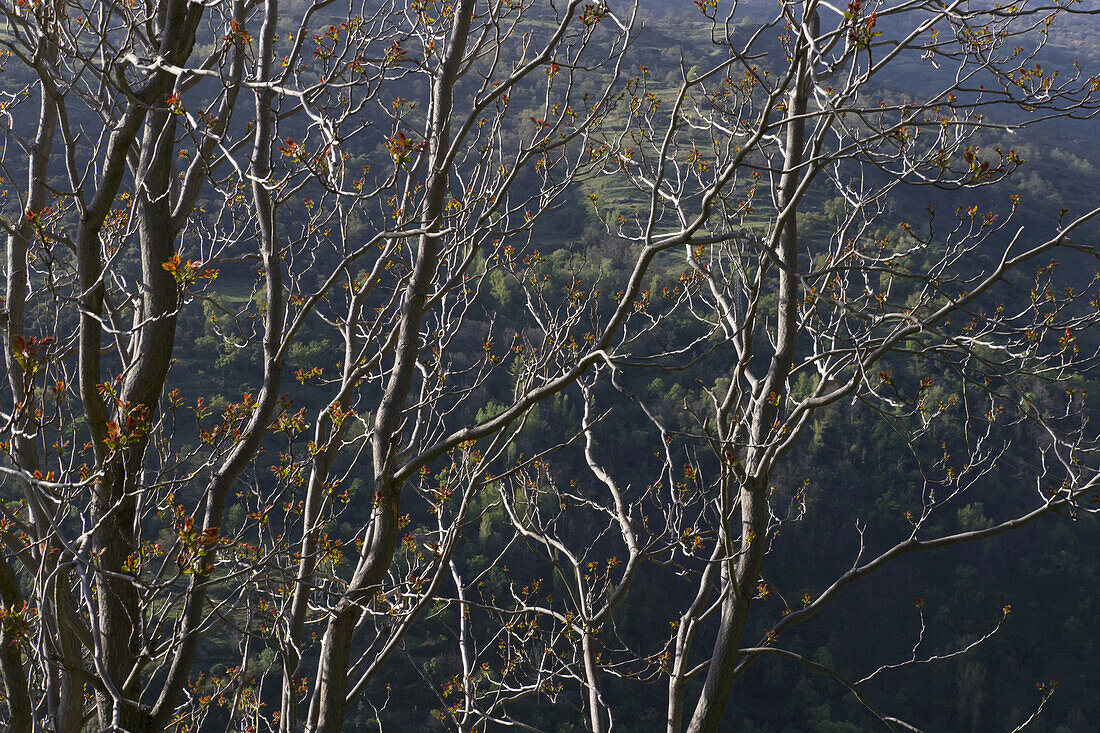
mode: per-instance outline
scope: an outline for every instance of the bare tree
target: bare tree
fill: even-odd
[[[668,420],[612,379],[654,421],[662,439],[674,434],[688,443],[679,462],[668,450],[664,474],[650,485],[666,487],[657,523],[651,500],[639,497],[634,527],[645,527],[646,542],[624,533],[624,556],[647,544],[655,559],[697,577],[697,591],[679,607],[660,665],[668,686],[668,731],[719,731],[731,686],[762,655],[777,653],[815,667],[815,663],[774,645],[785,630],[813,616],[849,585],[906,554],[986,539],[1053,513],[1084,511],[1097,484],[1096,444],[1080,396],[1065,380],[1093,369],[1097,353],[1077,348],[1076,337],[1096,324],[1096,309],[1073,295],[1093,286],[1087,277],[1060,289],[1046,261],[1054,250],[1096,252],[1074,244],[1073,235],[1100,210],[1085,211],[1047,233],[1012,227],[1020,197],[1004,195],[1001,212],[966,204],[945,216],[929,207],[923,223],[899,221],[890,204],[904,192],[911,201],[922,186],[960,192],[1002,183],[1023,161],[998,140],[1051,116],[1095,114],[1095,81],[1078,71],[1060,77],[1037,64],[1059,7],[999,9],[913,3],[862,4],[856,0],[844,11],[820,2],[782,4],[773,19],[747,32],[735,23],[737,4],[722,18],[715,3],[697,3],[724,55],[708,68],[686,67],[676,99],[665,98],[645,70],[628,85],[634,112],[610,145],[623,172],[647,203],[619,221],[618,235],[654,252],[679,247],[684,269],[663,289],[671,304],[652,307],[649,321],[622,339],[635,342],[675,311],[686,312],[701,325],[694,340],[671,350],[612,355],[609,365],[691,370],[699,360],[721,360],[723,378],[709,386],[692,420]],[[897,431],[925,472],[907,533],[885,548],[860,548],[846,574],[814,581],[819,590],[771,621],[764,639],[744,639],[755,600],[769,595],[765,559],[779,529],[803,500],[797,484],[776,492],[775,481],[790,481],[783,463],[820,411],[841,401],[864,404]],[[944,534],[932,518],[951,510],[1021,441],[1035,447],[1034,502],[1031,509],[976,530]],[[893,92],[884,78],[893,63],[919,59],[929,74],[916,91]],[[962,413],[961,443],[942,446],[927,439],[952,406]],[[830,218],[813,218],[817,231],[802,231],[810,197],[821,189],[837,197]],[[837,672],[817,665],[847,686],[890,730],[909,727],[879,710]],[[562,576],[581,578],[580,567],[564,549],[549,553]],[[568,618],[586,619],[592,592],[577,590]],[[588,455],[593,476],[616,496],[616,481]],[[1038,265],[1040,274],[1021,291],[1010,274]],[[1056,385],[1064,396],[1037,400],[1036,384]],[[607,653],[606,672],[620,674],[621,661]],[[626,572],[611,597],[618,600],[632,576]],[[544,526],[544,545],[563,535]],[[696,697],[687,685],[698,677],[704,682]],[[934,364],[935,379],[912,364]]]
[[[268,693],[266,675],[248,669],[257,649],[274,650],[280,660],[281,728],[340,729],[348,702],[374,677],[444,578],[466,510],[440,521],[436,555],[413,577],[393,577],[406,485],[426,464],[485,437],[492,457],[506,445],[518,419],[596,364],[618,323],[610,318],[600,344],[545,350],[503,413],[478,420],[466,407],[501,365],[491,327],[472,311],[489,272],[485,262],[505,256],[594,164],[583,141],[614,102],[611,90],[633,18],[576,2],[536,11],[521,5],[388,6],[334,15],[327,1],[296,9],[289,33],[277,2],[207,6],[173,1],[144,6],[58,5],[6,8],[6,47],[25,64],[25,95],[41,100],[36,140],[22,140],[19,105],[7,110],[9,145],[22,147],[28,176],[8,244],[9,480],[22,488],[27,514],[9,514],[11,564],[3,572],[5,623],[4,680],[14,729],[80,730],[90,712],[81,690],[92,690],[100,729],[137,731],[203,723],[212,699],[195,692],[204,672],[193,668],[202,645],[240,643],[242,661],[230,679],[213,682],[242,711]],[[258,388],[212,415],[210,395],[196,394],[172,359],[179,328],[198,310],[228,346],[260,365]],[[344,343],[337,377],[321,376],[327,403],[316,416],[312,442],[295,440],[310,421],[285,398],[284,364],[300,337],[326,328]],[[350,501],[338,487],[362,471],[366,460],[374,487],[358,499],[372,509],[340,540],[329,535]],[[260,276],[250,296],[233,304],[208,285],[223,269],[258,263]],[[448,349],[468,336],[484,342],[484,361],[455,370]],[[351,155],[387,153],[374,172],[350,170]],[[594,95],[574,91],[577,74],[601,72]],[[260,458],[280,433],[291,442],[275,461]],[[531,125],[511,125],[512,104],[529,106]],[[466,505],[482,479],[472,470],[460,492]],[[256,99],[251,121],[239,106],[242,90]],[[324,373],[320,365],[297,374],[303,383]],[[248,517],[227,528],[231,508]],[[20,157],[14,150],[3,162],[12,171]],[[299,681],[316,668],[315,684]],[[27,310],[35,298],[51,306]]]
[[[1024,162],[1001,140],[1053,116],[1095,114],[1095,81],[1079,72],[1059,76],[1037,64],[1059,9],[883,4],[783,4],[771,20],[745,30],[735,3],[723,19],[714,3],[697,3],[723,56],[707,68],[684,61],[679,93],[672,97],[648,66],[625,85],[632,112],[604,144],[611,154],[607,176],[627,176],[638,204],[615,217],[615,234],[655,258],[680,258],[680,267],[654,265],[648,290],[629,290],[636,313],[590,380],[576,384],[584,410],[577,430],[590,478],[567,483],[539,455],[498,475],[499,502],[520,540],[546,562],[546,579],[473,595],[481,577],[456,577],[456,602],[472,611],[458,635],[464,678],[448,687],[458,728],[472,720],[517,723],[509,713],[523,697],[538,695],[577,705],[589,731],[611,728],[616,710],[600,693],[604,677],[667,685],[667,730],[719,731],[732,685],[756,660],[768,655],[794,660],[839,682],[890,730],[914,729],[868,699],[866,683],[893,670],[959,656],[1002,628],[1003,616],[976,643],[942,654],[889,662],[855,680],[780,645],[783,632],[817,614],[851,584],[909,554],[988,539],[1048,515],[1087,511],[1097,486],[1096,442],[1079,393],[1066,380],[1092,371],[1097,354],[1077,342],[1098,316],[1081,295],[1096,283],[1073,273],[1059,282],[1048,259],[1055,251],[1096,255],[1072,238],[1100,209],[1065,218],[1050,233],[1013,226],[1021,199],[1003,193],[1000,211],[965,204],[945,215],[930,207],[916,220],[899,219],[894,204],[932,190],[964,192],[999,186]],[[922,471],[905,532],[883,548],[864,544],[865,519],[851,517],[860,546],[846,573],[811,580],[819,590],[774,612],[756,603],[777,591],[767,579],[766,559],[782,527],[805,512],[804,489],[785,466],[820,412],[841,403],[862,406],[890,425]],[[940,520],[988,483],[992,470],[1026,445],[1035,452],[1027,476],[1036,493],[1031,508],[975,528],[945,533]],[[664,466],[639,488],[637,467],[614,467],[592,446],[625,400],[651,422]],[[670,598],[671,633],[662,644],[640,649],[629,630],[631,585],[646,560],[668,570],[660,582],[683,591],[682,577],[694,578],[694,591]],[[669,397],[633,394],[625,375],[645,369],[720,376],[670,417],[660,409]],[[892,92],[889,69],[911,59],[928,66],[917,91]],[[670,345],[668,324],[686,313],[695,325]],[[949,445],[933,438],[952,412],[961,423]],[[807,217],[820,191],[835,198],[827,216]],[[759,640],[745,639],[750,619],[764,617],[768,630]],[[479,658],[495,672],[476,673]]]
[[[624,80],[637,9],[596,3],[302,3],[162,1],[142,4],[23,3],[1,8],[18,88],[5,89],[3,170],[14,203],[7,229],[4,428],[4,506],[0,672],[12,730],[199,730],[340,731],[416,628],[444,626],[456,641],[456,678],[440,692],[441,721],[462,730],[523,723],[535,698],[574,708],[590,731],[611,730],[617,714],[605,688],[610,677],[668,689],[668,730],[717,731],[732,683],[763,654],[812,662],[773,644],[786,628],[812,616],[849,584],[910,552],[983,539],[1057,511],[1076,510],[1096,485],[1095,454],[1079,397],[1032,398],[1032,387],[1092,368],[1075,337],[1097,317],[1073,296],[1034,297],[1016,312],[993,306],[1011,273],[1064,246],[1095,210],[1040,238],[976,209],[961,209],[946,232],[933,223],[891,229],[890,202],[910,183],[958,190],[997,185],[1021,163],[1013,151],[983,149],[983,138],[1048,117],[1092,114],[1092,80],[1029,71],[1054,8],[989,9],[904,2],[872,9],[789,2],[746,38],[708,2],[697,3],[724,58],[704,70],[684,64],[678,92],[656,87],[647,68]],[[744,639],[771,540],[783,519],[771,490],[791,449],[821,410],[842,400],[863,402],[899,431],[928,471],[910,535],[864,557],[751,645]],[[934,534],[930,517],[975,485],[1005,452],[1010,429],[1036,445],[1040,499],[1033,510],[976,531]],[[629,184],[631,209],[612,222],[623,266],[587,282],[584,266],[542,253],[560,212],[579,216],[581,198],[607,177]],[[645,489],[626,487],[599,446],[610,415],[628,403],[652,424],[659,456]],[[686,371],[719,363],[723,372],[689,426],[629,390],[628,376],[654,368]],[[646,572],[689,579],[693,592],[673,602],[671,634],[649,649],[620,627],[637,579]],[[885,72],[910,56],[931,65],[934,92],[880,100]],[[953,457],[922,452],[951,399],[966,409],[965,439]],[[564,435],[533,435],[538,410],[569,394],[581,405]],[[799,215],[821,188],[840,194],[827,231],[799,234]],[[482,526],[507,533],[500,553],[484,570],[469,566],[471,536]],[[575,450],[590,479],[570,485],[553,461]],[[503,566],[518,554],[547,574],[511,583]],[[945,385],[915,381],[905,362],[936,363]],[[822,665],[890,726],[903,726],[870,703],[857,683]],[[213,370],[235,371],[233,389],[212,390]],[[237,661],[216,672],[200,662],[215,653]],[[506,320],[490,303],[516,298]],[[991,117],[1000,107],[1021,112],[1007,123]]]

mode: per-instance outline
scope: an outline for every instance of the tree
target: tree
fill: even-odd
[[[789,627],[816,614],[846,586],[906,553],[990,537],[1053,512],[1078,511],[1096,484],[1095,455],[1081,396],[1046,389],[1092,364],[1084,334],[1097,312],[1053,288],[1055,270],[1040,268],[1033,296],[1016,312],[996,304],[1011,275],[1061,247],[1100,209],[1064,222],[1042,242],[1021,231],[990,260],[1011,218],[963,207],[947,234],[932,225],[894,228],[889,207],[911,183],[961,191],[998,185],[1022,162],[1011,149],[989,152],[985,138],[1047,117],[1092,114],[1095,82],[1035,69],[1053,9],[896,5],[876,9],[789,3],[749,35],[701,2],[722,60],[682,66],[678,92],[654,86],[645,67],[625,80],[636,10],[589,3],[384,3],[345,13],[326,0],[282,9],[277,1],[200,4],[166,0],[145,5],[27,3],[5,8],[5,46],[18,63],[6,118],[7,227],[4,563],[0,565],[0,667],[10,729],[79,731],[93,715],[99,730],[226,729],[340,731],[365,697],[381,717],[380,679],[422,631],[445,628],[457,646],[440,699],[440,722],[466,731],[538,714],[536,698],[576,708],[589,730],[607,730],[616,712],[605,691],[608,677],[668,687],[668,730],[718,730],[731,685],[761,655],[786,655],[843,681],[888,725],[900,726],[833,668],[772,644]],[[929,477],[908,535],[821,588],[752,646],[744,640],[779,517],[771,488],[791,447],[828,406],[858,399],[899,431]],[[970,531],[942,532],[934,517],[980,483],[1009,447],[1027,443],[1042,460],[1037,506]],[[611,219],[620,265],[602,272],[551,239],[565,217],[585,216],[584,196],[612,176],[634,189]],[[691,588],[668,637],[644,642],[618,629],[642,578],[661,584]],[[613,466],[600,447],[616,413],[632,409],[652,423],[660,461]],[[712,380],[683,397],[694,420],[634,394],[629,381],[656,368]],[[211,363],[180,339],[203,332],[239,355],[241,394],[213,393]],[[909,57],[935,66],[933,91],[879,103],[877,79]],[[839,197],[809,237],[798,226],[821,189]],[[967,409],[948,451],[942,427],[956,402]],[[568,456],[579,456],[590,478],[567,486]],[[496,556],[475,563],[475,531]],[[653,470],[647,490],[626,490],[629,482]],[[1006,123],[989,117],[1000,106],[1019,111]]]
[[[27,68],[17,100],[40,99],[37,138],[25,142],[12,124],[7,136],[25,151],[27,185],[16,190],[20,213],[8,226],[7,314],[9,477],[24,499],[8,516],[12,553],[4,570],[4,679],[12,729],[81,730],[87,713],[82,690],[94,691],[99,728],[132,731],[201,724],[210,700],[196,693],[196,655],[212,635],[221,649],[237,638],[243,655],[230,682],[235,710],[267,691],[248,676],[255,644],[276,651],[282,670],[281,727],[298,728],[305,630],[324,627],[307,724],[330,731],[342,726],[346,698],[373,676],[417,614],[379,632],[373,667],[351,666],[348,656],[373,598],[401,606],[409,584],[384,585],[397,549],[405,485],[429,462],[483,436],[499,436],[534,404],[576,379],[600,354],[599,344],[578,355],[556,349],[502,414],[454,427],[442,419],[478,389],[498,362],[484,333],[485,358],[448,382],[448,346],[461,333],[492,259],[554,206],[587,163],[573,154],[609,103],[610,91],[575,99],[571,80],[581,69],[609,66],[611,81],[631,20],[575,2],[536,16],[517,4],[475,13],[476,5],[395,7],[336,18],[323,2],[296,9],[293,26],[284,21],[277,2],[205,5],[170,0],[150,6],[35,4],[5,8],[8,50]],[[259,385],[216,413],[171,359],[178,329],[205,301],[231,317],[230,344],[259,355]],[[298,336],[328,325],[345,346],[305,447],[297,439],[311,422],[285,395],[284,362]],[[355,539],[354,561],[333,573],[340,544],[325,532],[349,504],[339,479],[357,472],[364,456],[375,466]],[[252,296],[233,307],[207,283],[240,262],[260,265]],[[520,133],[503,126],[512,94],[533,89],[537,121]],[[350,151],[384,147],[389,157],[377,174],[349,169]],[[444,524],[434,571],[438,577],[458,535]],[[272,466],[261,458],[281,433],[287,443]],[[240,507],[248,516],[229,532],[227,509]],[[252,120],[240,108],[242,91],[255,98]],[[45,296],[52,306],[28,311],[28,302]],[[594,42],[598,22],[617,25]],[[298,374],[303,383],[322,374],[318,367]],[[24,100],[8,117],[23,120]],[[73,341],[58,337],[75,324]]]
[[[844,12],[818,4],[782,4],[772,21],[748,28],[717,16],[714,3],[697,3],[723,56],[706,68],[684,62],[679,93],[670,100],[645,66],[626,86],[632,112],[606,144],[612,151],[610,175],[628,177],[643,203],[618,220],[617,234],[651,256],[682,250],[682,271],[655,268],[651,291],[633,303],[643,318],[628,321],[616,352],[592,377],[615,388],[621,397],[603,396],[607,411],[629,399],[654,424],[665,461],[639,488],[639,473],[623,465],[616,474],[594,449],[601,420],[600,391],[582,379],[581,436],[591,479],[567,485],[536,463],[500,489],[500,499],[516,532],[541,553],[558,588],[542,597],[530,586],[470,604],[492,609],[483,622],[486,640],[507,629],[511,678],[498,682],[512,696],[577,684],[588,729],[606,730],[615,711],[602,693],[604,678],[668,683],[667,730],[719,731],[732,685],[758,659],[772,654],[797,661],[842,683],[891,730],[910,728],[873,705],[860,686],[888,671],[929,661],[918,657],[884,665],[857,682],[778,643],[783,633],[817,614],[850,585],[906,555],[990,538],[1050,514],[1090,510],[1097,483],[1095,444],[1076,377],[1092,368],[1096,343],[1077,343],[1097,319],[1095,303],[1073,302],[1096,282],[1074,272],[1057,287],[1051,253],[1079,248],[1071,239],[1099,210],[1060,220],[1049,235],[1009,229],[1020,204],[1014,193],[997,212],[969,203],[954,206],[945,229],[930,205],[923,224],[897,222],[891,204],[915,199],[923,187],[960,193],[1000,185],[1023,161],[1001,139],[1051,115],[1093,115],[1095,78],[1046,72],[1039,61],[1053,17],[1039,10],[897,4],[865,9],[856,1]],[[813,590],[769,622],[759,641],[748,642],[751,614],[773,591],[765,559],[779,532],[805,512],[805,490],[783,464],[817,416],[842,400],[864,405],[896,431],[921,473],[903,529],[879,548],[864,542],[866,523],[851,517],[860,541],[849,568],[835,578],[813,578]],[[1025,444],[1035,451],[1032,505],[954,532],[941,518],[987,487],[1005,456]],[[682,591],[665,642],[639,652],[624,625],[631,611],[616,613],[646,559],[675,570],[656,582]],[[647,368],[691,374],[703,389],[672,418],[660,411],[667,392],[650,401],[632,391],[629,371]],[[928,63],[928,79],[911,93],[891,99],[877,80],[910,59]],[[499,691],[464,686],[458,708],[493,719],[502,704]],[[807,216],[821,190],[839,194],[822,216]],[[468,632],[461,643],[464,670],[480,646]],[[1024,294],[1011,274],[1039,265]],[[672,331],[686,338],[672,348],[654,335]],[[675,576],[695,578],[691,592]]]
[[[1014,151],[988,142],[996,129],[1015,133],[1036,119],[1095,108],[1095,78],[1044,72],[1038,61],[1052,17],[1037,10],[901,4],[864,8],[856,1],[844,12],[814,3],[783,5],[772,21],[745,33],[711,3],[698,3],[725,55],[709,68],[687,70],[670,113],[664,115],[645,70],[628,85],[635,111],[614,143],[619,164],[648,204],[620,225],[619,235],[657,252],[675,237],[685,259],[670,301],[636,337],[682,308],[700,323],[695,339],[677,349],[623,359],[685,370],[701,359],[719,359],[721,375],[692,412],[693,420],[670,425],[641,403],[664,439],[686,439],[682,479],[670,452],[652,487],[665,487],[662,535],[645,535],[650,552],[696,576],[697,590],[679,610],[659,665],[668,682],[668,730],[718,731],[732,683],[761,656],[777,653],[844,680],[831,670],[775,644],[781,633],[818,613],[841,589],[908,553],[989,538],[1054,512],[1079,511],[1096,489],[1095,449],[1080,394],[1066,381],[1092,367],[1094,344],[1080,351],[1076,338],[1096,321],[1095,303],[1072,305],[1074,289],[1096,284],[1080,277],[1057,296],[1048,254],[1071,245],[1071,235],[1099,213],[1096,209],[1060,222],[1050,235],[1008,230],[1020,198],[1013,196],[1001,213],[961,204],[941,230],[931,205],[924,225],[892,227],[890,201],[913,199],[906,186],[961,192],[999,184],[1022,162]],[[815,592],[789,607],[756,644],[744,640],[754,602],[772,593],[764,571],[768,549],[786,520],[777,498],[804,503],[797,486],[775,494],[784,460],[819,412],[841,400],[859,401],[887,421],[913,453],[925,476],[905,532],[883,548],[860,547],[849,570],[833,580],[815,579]],[[934,518],[975,487],[1020,440],[1032,441],[1041,460],[1033,476],[1039,496],[1029,509],[979,528],[948,533]],[[875,79],[908,57],[929,63],[929,80],[902,98],[887,99]],[[603,510],[627,526],[615,480],[588,454],[591,471],[610,493]],[[802,226],[811,197],[821,188],[841,194],[826,218],[811,219],[816,231]],[[1029,298],[1013,300],[1010,272],[1040,263]],[[603,609],[586,599],[573,612],[581,634],[602,623]],[[577,598],[600,598],[571,559]],[[963,424],[949,434],[938,426],[954,405],[963,406]],[[843,682],[892,730],[906,725],[876,710],[853,683]],[[644,541],[624,531],[623,548],[633,561]],[[1034,394],[1044,382],[1066,390],[1062,399]],[[558,542],[554,529],[538,529],[542,543]],[[703,687],[692,703],[688,684],[702,677]],[[611,597],[616,600],[632,577],[627,570]],[[775,52],[769,29],[783,29]],[[643,497],[636,506],[641,518],[651,503]]]

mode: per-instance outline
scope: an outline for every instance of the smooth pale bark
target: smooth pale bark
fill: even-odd
[[[295,587],[286,637],[282,643],[283,673],[279,727],[283,733],[291,733],[298,725],[299,694],[296,682],[300,674],[299,667],[301,660],[300,652],[309,603],[313,590],[313,583],[318,563],[317,546],[322,524],[320,513],[327,483],[344,429],[334,427],[327,412],[318,417],[314,443],[324,447],[314,456],[304,505],[302,535],[299,547],[299,562],[295,579]],[[350,360],[345,360],[345,381],[352,370]]]
[[[130,420],[147,423],[153,420],[170,365],[175,332],[178,289],[174,277],[161,266],[174,255],[176,232],[171,223],[169,190],[174,174],[175,116],[162,109],[147,114],[137,175],[144,185],[138,190],[136,212],[142,274],[142,298],[131,363],[121,390],[121,406],[114,406],[119,431],[125,431]],[[144,619],[138,590],[124,569],[127,560],[137,549],[134,531],[142,489],[142,472],[149,435],[142,428],[128,445],[113,455],[106,468],[114,486],[102,493],[96,538],[99,563],[107,572],[97,575],[99,631],[102,637],[104,669],[123,698],[121,717],[128,729],[146,729],[152,724],[140,707],[140,677],[134,673],[141,651]],[[100,695],[102,705],[119,706],[119,701]]]
[[[773,400],[772,395],[783,395],[794,362],[797,339],[798,300],[800,283],[798,276],[798,235],[795,197],[800,177],[803,154],[809,77],[807,68],[808,42],[803,38],[799,44],[799,64],[790,95],[790,120],[786,125],[786,143],[783,157],[784,171],[780,181],[778,205],[787,215],[782,225],[777,256],[780,263],[775,350],[766,376],[757,390],[750,434],[751,445],[746,462],[750,474],[740,488],[741,539],[735,557],[721,560],[726,566],[723,577],[726,594],[722,601],[719,625],[704,684],[687,729],[691,733],[716,733],[720,728],[726,703],[735,675],[741,642],[766,550],[770,464],[765,456],[781,400]],[[723,511],[734,512],[731,504]]]
[[[23,664],[18,631],[13,628],[10,632],[7,628],[11,622],[6,618],[0,630],[0,677],[2,677],[4,697],[9,713],[8,730],[14,733],[30,733],[34,728],[33,712],[27,685],[27,676]],[[9,617],[23,612],[23,601],[16,578],[5,558],[0,564],[0,611]]]
[[[269,89],[260,89],[256,95],[256,121],[253,148],[252,193],[257,212],[260,252],[265,280],[265,304],[263,350],[263,383],[250,419],[237,443],[224,462],[214,473],[206,489],[206,499],[200,531],[220,532],[226,501],[233,484],[253,459],[278,405],[283,373],[283,359],[279,356],[282,345],[285,308],[275,206],[268,185],[271,166],[272,126],[274,93]],[[175,711],[175,705],[186,686],[201,635],[209,573],[200,567],[191,577],[186,594],[183,612],[175,633],[177,644],[168,672],[152,710],[152,718],[158,730],[168,726]],[[270,79],[273,60],[274,33],[278,17],[278,0],[268,0],[265,4],[265,20],[261,32],[259,68],[259,79]]]
[[[337,733],[342,730],[347,701],[349,661],[354,629],[391,565],[397,545],[401,484],[394,480],[394,443],[417,368],[420,345],[420,329],[426,302],[437,270],[441,219],[443,215],[450,176],[447,168],[454,89],[466,48],[476,0],[463,0],[455,7],[450,38],[433,84],[431,114],[429,125],[429,180],[423,212],[423,225],[428,232],[420,237],[413,271],[405,292],[394,363],[375,421],[372,448],[375,480],[374,509],[364,548],[347,592],[334,609],[323,638],[315,690],[309,718],[309,729],[326,733]]]
[[[27,338],[25,319],[29,285],[29,249],[34,238],[50,236],[37,228],[43,224],[37,217],[46,209],[49,168],[58,121],[59,104],[47,79],[56,67],[59,49],[48,33],[39,37],[40,51],[35,68],[43,80],[36,136],[29,151],[24,216],[18,221],[7,242],[4,338],[8,382],[14,399],[13,454],[16,466],[27,475],[41,470],[37,444],[39,427],[33,409],[37,378],[14,358],[15,345]],[[46,670],[44,712],[52,729],[58,733],[77,733],[83,726],[83,682],[79,675],[88,630],[76,613],[70,587],[71,573],[59,564],[63,552],[53,526],[56,519],[43,502],[36,487],[29,482],[21,482],[33,536],[26,556],[38,562],[36,577],[44,579],[49,588],[37,607],[43,634],[50,644],[55,663]],[[33,722],[31,697],[18,639],[6,638],[0,641],[3,646],[2,673],[12,730],[29,730]],[[17,613],[24,602],[13,570],[5,557],[1,562],[3,604],[8,613]]]
[[[56,103],[44,89],[40,104],[37,133],[30,151],[25,212],[7,241],[4,341],[8,382],[13,398],[13,456],[18,469],[30,474],[41,469],[36,441],[38,429],[32,402],[35,389],[34,378],[14,357],[18,344],[26,339],[25,316],[29,288],[28,261],[30,241],[37,235],[30,215],[36,215],[45,208],[47,169],[57,121]],[[33,716],[27,678],[18,641],[0,632],[0,669],[12,730],[31,730]],[[5,614],[19,613],[24,601],[14,571],[6,557],[0,557],[0,600]],[[39,500],[34,487],[22,481],[37,541],[49,535],[49,517]],[[55,707],[62,682],[59,677],[68,679],[68,675],[54,671],[50,675],[49,685]],[[46,52],[51,61],[56,57],[56,48],[51,43]],[[39,561],[49,564],[55,553],[45,552]]]
[[[123,570],[131,551],[139,475],[146,439],[142,437],[124,450],[115,450],[108,444],[109,422],[124,425],[127,417],[119,405],[108,405],[100,393],[102,382],[101,352],[103,337],[102,315],[105,289],[99,232],[123,182],[127,161],[140,129],[145,125],[147,139],[157,140],[164,131],[149,114],[154,105],[163,108],[163,100],[174,79],[167,71],[154,71],[140,88],[133,91],[133,98],[106,144],[98,190],[83,210],[76,238],[76,253],[81,312],[78,340],[78,369],[81,394],[100,477],[93,487],[92,517],[97,527],[91,538],[100,572],[96,572],[97,600],[96,636],[107,690],[96,690],[100,726],[117,726],[133,732],[151,730],[152,720],[135,696],[138,690],[139,630],[143,621],[136,589]],[[183,64],[191,52],[203,5],[180,0],[167,0],[159,14],[160,51],[169,63]],[[155,205],[158,189],[167,190],[172,171],[169,151],[145,150],[139,167],[148,175],[139,194]],[[124,386],[140,399],[159,394],[164,378],[147,385],[128,382]],[[150,366],[149,377],[166,364],[169,354],[137,354],[139,364],[144,356]],[[164,345],[163,327],[138,338],[148,348]],[[177,295],[174,280],[167,293],[147,294],[144,300],[154,306]],[[145,285],[162,290],[164,272],[152,276]],[[143,259],[143,277],[151,277],[146,260],[158,255],[155,251]],[[154,237],[153,247],[163,246],[158,232],[145,232]]]
[[[584,659],[585,669],[587,705],[587,711],[589,730],[593,733],[605,733],[607,728],[602,710],[600,690],[598,684],[598,670],[594,645],[593,634],[587,628],[582,635],[582,654]]]
[[[741,492],[742,538],[735,567],[722,574],[728,593],[722,603],[718,630],[710,660],[706,679],[687,729],[693,733],[705,731],[709,733],[720,730],[722,717],[733,679],[741,641],[766,548],[765,533],[768,518],[767,505],[767,479],[763,477],[747,482]]]

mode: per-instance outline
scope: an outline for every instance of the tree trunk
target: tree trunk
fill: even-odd
[[[778,270],[779,288],[775,350],[767,373],[754,397],[755,402],[749,431],[751,442],[746,461],[749,476],[740,489],[741,538],[735,566],[728,557],[722,560],[733,566],[723,578],[728,583],[722,604],[718,631],[702,691],[687,729],[691,733],[716,733],[720,728],[725,705],[733,682],[742,638],[766,551],[768,520],[768,493],[771,468],[768,450],[774,437],[772,433],[786,389],[786,383],[795,359],[799,290],[798,265],[797,194],[803,156],[808,90],[808,41],[803,37],[799,43],[800,58],[790,94],[789,119],[786,125],[786,142],[783,158],[784,170],[780,181],[778,201],[782,220],[777,255],[781,266]],[[735,510],[730,506],[723,509],[731,514]]]

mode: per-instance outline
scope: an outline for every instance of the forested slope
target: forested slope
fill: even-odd
[[[6,724],[13,730],[620,730],[855,731],[877,729],[1087,731],[1100,715],[1097,399],[1100,131],[1095,120],[1100,26],[1084,6],[773,3],[436,3],[163,3],[142,7],[23,2],[3,9],[4,226],[8,236],[4,304],[2,656]]]

